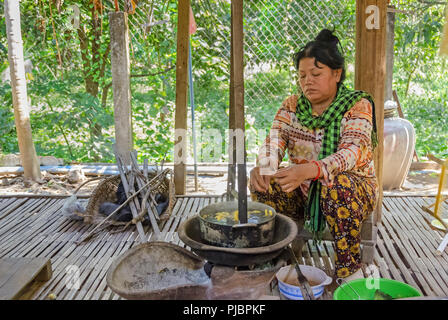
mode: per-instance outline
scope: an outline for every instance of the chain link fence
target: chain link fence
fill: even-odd
[[[114,139],[113,112],[113,101],[108,43],[109,35],[108,12],[114,11],[114,1],[22,0],[21,4],[25,59],[31,62],[28,78],[33,134],[38,153],[52,155],[79,161],[113,161],[112,143]],[[334,29],[340,39],[347,66],[347,86],[353,86],[355,41],[355,0],[289,0],[267,1],[244,0],[245,101],[248,162],[254,161],[259,146],[265,138],[277,110],[287,96],[297,92],[296,73],[292,58],[293,54],[325,28]],[[172,0],[139,1],[129,15],[129,25],[134,142],[140,156],[155,161],[173,161],[177,30],[177,0]],[[405,13],[397,13],[394,83],[402,103],[404,114],[417,125],[417,136],[423,146],[441,138],[439,145],[446,146],[447,133],[446,112],[447,90],[442,88],[446,78],[446,61],[433,54],[440,38],[444,4],[407,0],[390,1]],[[227,162],[229,97],[231,0],[192,0],[191,4],[198,30],[191,36],[192,70],[198,157],[198,162]],[[17,152],[10,89],[7,80],[3,80],[0,89],[2,96],[0,111],[0,148],[4,153]],[[85,82],[88,78],[97,81],[98,87],[93,98],[87,95]],[[7,62],[6,36],[1,37],[0,57]],[[90,43],[83,49],[78,28],[82,28]],[[119,0],[119,9],[123,10],[136,2],[128,0]],[[192,138],[190,139],[188,164],[193,162]],[[433,112],[424,114],[423,104],[431,104]],[[427,126],[426,118],[435,120],[439,125]],[[190,110],[188,114],[189,137],[192,137]],[[437,131],[437,136],[430,133],[420,123]],[[1,68],[2,74],[7,74],[5,61]]]
[[[354,41],[354,20],[346,11],[354,10],[354,6],[346,1],[327,1],[323,0],[305,1],[281,0],[277,1],[244,1],[244,39],[246,130],[248,161],[254,161],[259,146],[265,138],[276,112],[285,98],[289,95],[297,92],[296,70],[292,59],[295,52],[316,36],[321,29],[326,28],[335,29],[341,39],[352,46]],[[193,51],[192,55],[193,69],[201,67],[201,62],[208,57],[212,57],[211,64],[219,65],[220,71],[216,77],[220,82],[218,86],[220,97],[212,97],[206,108],[198,108],[200,124],[207,123],[199,128],[202,161],[212,162],[227,161],[227,138],[225,122],[228,111],[230,56],[230,46],[231,6],[229,0],[216,0],[214,10],[211,6],[211,1],[200,0],[191,2],[198,29],[192,37]],[[195,87],[195,91],[202,89],[200,85]],[[217,149],[215,145],[221,143],[222,147]],[[223,138],[216,138],[218,134]],[[209,119],[216,116],[215,120]]]

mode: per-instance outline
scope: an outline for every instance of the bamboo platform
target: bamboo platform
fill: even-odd
[[[134,226],[121,233],[111,233],[112,227],[104,230],[95,237],[79,245],[75,244],[95,227],[68,219],[60,213],[65,198],[53,197],[1,196],[0,201],[0,258],[50,258],[53,270],[53,277],[47,282],[34,281],[20,299],[48,299],[49,294],[54,294],[57,299],[74,300],[121,299],[107,287],[106,272],[114,259],[139,243],[137,239],[138,235]],[[418,288],[426,296],[448,296],[448,252],[439,257],[434,253],[444,233],[430,228],[431,216],[422,210],[421,206],[433,203],[435,197],[397,196],[384,198],[382,223],[378,229],[378,239],[374,262],[382,277],[403,281]],[[176,232],[178,225],[188,217],[196,214],[203,206],[223,200],[220,196],[186,196],[179,197],[172,214],[160,228],[167,233],[163,240],[183,246]],[[299,260],[302,263],[319,267],[331,276],[333,272],[333,264],[334,250],[332,242],[324,242],[319,247],[308,241]],[[152,234],[147,225],[145,231],[151,241]],[[448,211],[448,206],[444,204],[444,211]],[[326,298],[331,298],[331,293],[327,293]],[[364,271],[368,270],[370,266],[365,266]]]

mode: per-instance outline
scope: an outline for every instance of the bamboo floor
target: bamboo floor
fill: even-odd
[[[93,229],[95,225],[87,225],[80,221],[71,220],[62,215],[61,210],[65,197],[33,196],[0,196],[0,258],[27,257],[43,257],[51,259],[53,274],[52,278],[46,282],[34,281],[19,299],[47,300],[49,294],[54,294],[56,299],[71,300],[114,300],[122,299],[108,288],[106,281],[106,272],[114,259],[139,243],[138,234],[134,225],[125,231],[117,233],[109,232],[119,227],[108,227],[93,238],[78,245],[77,242]],[[377,245],[373,263],[381,277],[403,281],[419,289],[424,296],[448,297],[448,251],[439,257],[435,252],[444,235],[442,231],[431,229],[432,217],[420,207],[434,203],[435,197],[414,196],[385,196],[383,203],[383,214],[381,223],[378,227]],[[165,233],[164,241],[183,245],[176,232],[178,225],[190,216],[197,214],[202,207],[212,203],[222,201],[222,196],[179,196],[171,215],[160,227]],[[318,267],[325,271],[329,276],[333,275],[334,248],[332,242],[324,242],[320,245],[315,245],[308,240],[299,259],[301,263]],[[150,227],[144,229],[149,241],[153,237]],[[72,283],[73,274],[76,272],[79,288]],[[324,299],[331,299],[331,292],[326,292]],[[373,270],[371,266],[364,266],[363,271]],[[448,211],[448,205],[444,203],[443,211]],[[274,284],[272,292],[277,292]],[[88,202],[87,198],[81,200]]]

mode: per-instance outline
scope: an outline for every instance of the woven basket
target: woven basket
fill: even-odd
[[[104,219],[104,216],[99,214],[99,208],[103,202],[117,202],[116,192],[121,180],[120,175],[115,175],[106,178],[99,182],[89,199],[84,217],[84,223],[97,223]],[[165,169],[159,177],[150,184],[151,190],[154,197],[156,193],[160,193],[169,199],[169,204],[164,214],[162,215],[170,215],[174,206],[176,200],[175,195],[174,183],[172,171],[171,169]],[[153,172],[148,172],[148,176],[149,180],[155,177],[159,173]],[[144,195],[144,191],[140,192],[141,197]],[[114,223],[118,225],[123,223]]]

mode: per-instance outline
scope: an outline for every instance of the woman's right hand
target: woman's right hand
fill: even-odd
[[[271,177],[271,175],[261,175],[260,172],[260,167],[257,166],[252,169],[250,173],[250,181],[251,191],[253,187],[256,191],[261,192],[266,192],[268,191]]]

